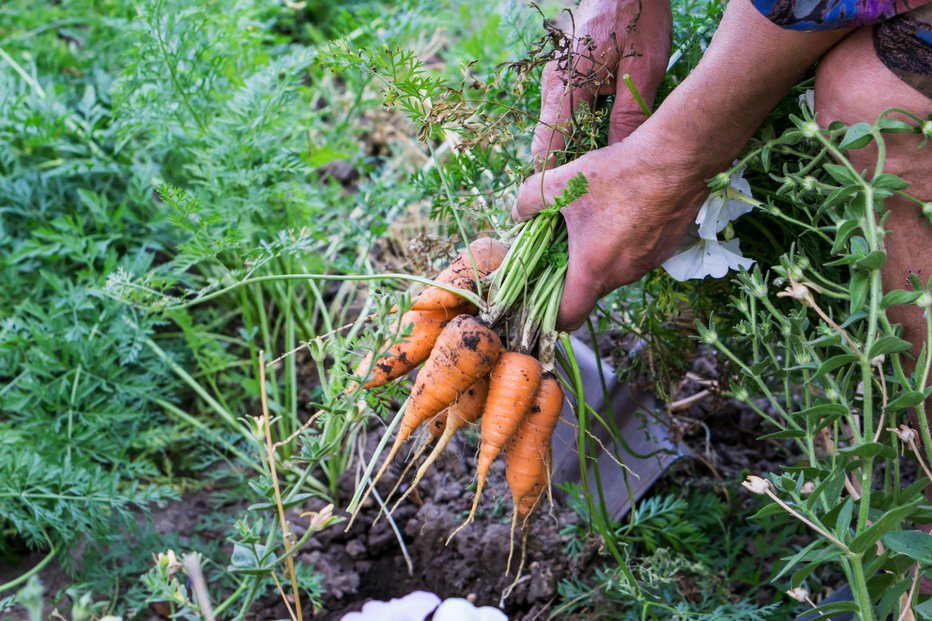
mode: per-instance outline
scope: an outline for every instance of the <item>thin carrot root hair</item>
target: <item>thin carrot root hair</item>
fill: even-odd
[[[437,460],[458,430],[468,425],[472,425],[481,418],[487,397],[488,391],[488,380],[480,379],[462,394],[455,404],[448,408],[446,422],[439,439],[433,450],[427,458],[419,468],[410,487],[396,502],[392,508],[392,512],[414,490],[432,465]]]
[[[507,561],[505,574],[507,577],[510,573],[510,569],[513,557],[514,545],[514,536],[517,524],[518,514],[518,507],[514,506],[512,514],[512,518],[510,527],[509,542],[509,553]]]
[[[421,445],[410,459],[392,489],[385,497],[383,501],[385,506],[387,507],[392,497],[398,490],[405,478],[413,467],[428,449],[431,445],[431,438],[425,438],[425,442]],[[384,512],[380,511],[373,520],[372,527],[381,519]],[[392,514],[397,504],[397,503],[387,512]],[[411,489],[407,490],[402,498],[408,495]]]
[[[519,564],[513,581],[505,590],[502,595],[502,601],[506,600],[517,586],[521,579],[526,560],[527,545],[529,529],[527,526],[527,520],[522,525],[522,534],[521,551]],[[511,560],[509,555],[509,565]]]

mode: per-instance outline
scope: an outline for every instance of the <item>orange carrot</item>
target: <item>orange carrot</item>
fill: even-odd
[[[488,383],[486,379],[480,379],[461,394],[457,401],[446,410],[446,423],[443,432],[433,450],[418,470],[408,490],[398,500],[393,507],[397,507],[417,486],[424,476],[429,468],[436,460],[459,429],[467,425],[475,423],[482,417],[488,393]]]
[[[546,470],[552,437],[561,414],[564,398],[564,394],[556,377],[548,372],[541,381],[539,390],[534,402],[510,443],[506,451],[506,475],[518,515],[522,520],[526,518],[543,493],[542,481],[547,482]]]
[[[469,315],[459,315],[450,322],[440,335],[430,356],[417,377],[411,393],[407,416],[414,420],[425,420],[449,406],[467,389],[479,379],[487,375],[498,362],[501,351],[501,341],[497,334],[481,321]]]
[[[469,252],[463,250],[452,263],[433,280],[439,283],[473,292],[477,292],[476,279],[477,271],[479,278],[484,278],[500,266],[509,248],[497,240],[489,238],[478,238],[469,245],[475,264],[475,270]],[[417,298],[411,308],[417,310],[463,309],[467,312],[473,313],[477,310],[471,303],[454,293],[435,287],[428,287]]]
[[[477,380],[488,375],[498,360],[501,350],[501,341],[497,334],[478,319],[469,315],[459,315],[449,322],[440,335],[424,366],[418,374],[393,445],[384,463],[370,484],[365,499],[385,472],[405,441],[423,423],[449,406]]]
[[[477,469],[477,488],[471,511],[465,522],[450,536],[450,540],[474,518],[486,479],[493,463],[516,432],[534,401],[540,385],[542,369],[539,361],[530,355],[514,352],[505,352],[491,374],[489,392],[482,421],[481,440]]]
[[[441,310],[437,311],[407,311],[393,326],[392,331],[401,334],[409,333],[399,341],[388,347],[385,354],[378,359],[371,371],[373,376],[363,385],[366,389],[384,385],[412,370],[422,362],[427,359],[438,337],[450,320],[459,314],[456,310]],[[355,373],[357,377],[367,377],[374,353],[370,351],[357,367]],[[352,392],[357,387],[355,382],[348,387],[346,393]]]
[[[533,405],[506,449],[506,476],[514,503],[510,537],[510,547],[506,574],[510,570],[516,524],[521,521],[523,535],[522,540],[521,559],[515,580],[519,579],[524,563],[527,532],[527,519],[539,504],[544,491],[550,484],[551,446],[552,437],[562,412],[564,393],[557,378],[551,373],[545,373]]]

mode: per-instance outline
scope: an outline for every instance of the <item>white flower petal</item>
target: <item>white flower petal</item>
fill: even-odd
[[[708,276],[719,278],[725,276],[730,269],[736,270],[742,267],[747,269],[753,264],[753,260],[744,258],[740,253],[739,240],[735,239],[723,243],[716,240],[700,239],[666,261],[662,266],[675,280],[682,281],[693,279],[702,279]]]
[[[799,107],[804,110],[807,108],[810,114],[814,114],[814,89],[808,89],[799,96]]]
[[[696,240],[693,244],[689,245],[686,249],[682,250],[666,261],[662,266],[668,273],[674,279],[681,282],[695,278],[701,278],[705,275],[700,275],[702,244],[701,240]]]
[[[508,621],[507,616],[497,608],[486,606],[477,609],[473,604],[466,600],[461,598],[451,598],[444,601],[436,611],[431,621]]]
[[[500,609],[489,606],[484,606],[478,609],[478,617],[479,621],[508,621],[508,618]]]
[[[700,209],[696,219],[696,224],[698,224],[698,234],[700,238],[714,240],[717,234],[721,229],[717,229],[722,210],[725,205],[725,200],[717,193],[713,193],[707,197]]]
[[[364,605],[361,611],[348,613],[342,617],[340,621],[424,621],[437,607],[441,602],[440,598],[435,594],[424,591],[415,591],[402,598],[394,599],[387,602],[379,601],[370,601]]]

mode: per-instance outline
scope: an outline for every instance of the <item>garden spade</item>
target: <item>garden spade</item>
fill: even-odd
[[[595,439],[596,457],[608,512],[613,519],[620,520],[671,464],[686,453],[670,436],[665,426],[655,419],[654,413],[664,406],[655,396],[618,380],[610,363],[601,360],[602,373],[600,377],[598,358],[592,348],[573,336],[572,346],[584,383],[586,402],[610,425],[614,425],[616,437],[622,438],[625,443],[613,442],[612,435],[601,423],[593,421],[591,432]],[[554,436],[553,447],[553,481],[555,489],[561,483],[580,484],[580,475],[575,406],[567,402]],[[590,489],[595,489],[595,476],[590,467],[589,480]],[[625,470],[618,462],[627,467],[628,486],[625,483]]]

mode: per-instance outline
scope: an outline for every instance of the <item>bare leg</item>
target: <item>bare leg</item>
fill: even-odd
[[[887,68],[875,54],[870,27],[864,27],[855,31],[840,42],[824,57],[816,74],[815,101],[819,124],[826,126],[836,119],[848,124],[864,121],[872,123],[883,110],[898,106],[922,117],[932,113],[932,100],[902,81]],[[902,198],[894,197],[886,200],[885,205],[891,212],[887,225],[890,234],[885,241],[888,258],[883,274],[884,290],[909,289],[907,278],[911,272],[919,273],[926,281],[932,274],[932,227],[916,206]],[[913,134],[886,134],[887,156],[884,172],[896,174],[912,184],[905,192],[925,201],[932,200],[932,146],[919,150],[920,137]],[[926,339],[925,321],[920,310],[914,306],[899,306],[889,309],[890,320],[903,326],[903,337],[913,344],[913,353],[918,354]],[[855,168],[873,170],[877,153],[875,145],[868,148],[850,151],[849,156]]]

